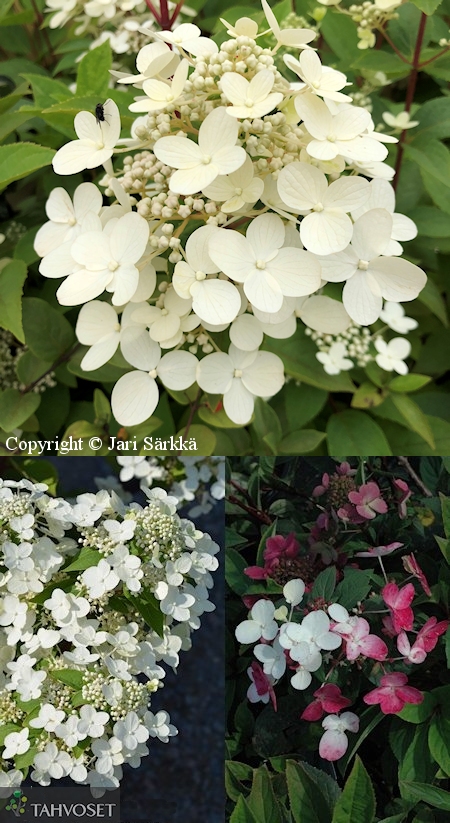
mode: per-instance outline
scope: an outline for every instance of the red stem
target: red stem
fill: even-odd
[[[412,65],[412,70],[409,76],[407,92],[405,103],[405,112],[409,113],[413,102],[416,86],[420,62],[420,56],[427,19],[426,13],[422,13],[417,36]],[[406,136],[406,130],[403,130],[400,136],[395,167],[395,173],[393,185],[395,191],[398,184],[399,175],[402,163],[404,151],[404,144]]]
[[[152,3],[151,0],[145,0],[147,6],[154,17],[157,24],[161,26],[162,24],[160,15],[155,8]]]
[[[184,4],[184,0],[179,0],[179,1],[170,19],[169,26],[171,28],[179,15],[182,8]]]
[[[446,48],[442,50],[438,53],[432,57],[420,64],[419,68],[420,70],[425,66],[433,62],[443,55],[448,53],[450,47],[446,47]]]
[[[395,45],[385,30],[381,29],[380,32],[386,41],[401,60],[409,65],[411,65],[410,61],[405,57]]]
[[[168,5],[168,0],[160,0],[160,25],[164,31],[170,30],[171,26],[171,18],[169,14]]]

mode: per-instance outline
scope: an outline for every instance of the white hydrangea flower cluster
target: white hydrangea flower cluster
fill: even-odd
[[[270,600],[263,599],[256,602],[250,611],[249,618],[238,625],[235,630],[236,639],[243,644],[256,644],[254,650],[255,657],[263,666],[263,670],[267,680],[267,687],[272,686],[282,678],[288,667],[285,651],[289,656],[289,669],[294,672],[290,678],[291,686],[299,691],[308,688],[312,680],[312,673],[317,671],[322,665],[322,653],[327,653],[340,647],[343,638],[332,630],[332,623],[326,611],[318,609],[308,612],[300,622],[292,620],[294,609],[302,600],[305,590],[305,583],[300,579],[291,579],[283,588],[284,599],[290,608],[282,606],[277,610]],[[248,696],[251,702],[256,702],[264,697],[268,700],[268,688],[256,692],[250,687]]]
[[[323,335],[343,335],[352,325],[369,326],[381,317],[384,302],[399,304],[416,298],[427,282],[423,270],[403,259],[401,241],[414,238],[418,230],[410,219],[396,213],[391,167],[384,162],[395,137],[377,133],[368,108],[355,105],[344,89],[349,85],[343,73],[324,65],[310,43],[317,33],[311,29],[281,29],[266,0],[261,3],[276,44],[272,49],[258,45],[258,25],[245,17],[232,26],[223,21],[230,38],[219,46],[192,24],[183,24],[174,31],[150,32],[153,41],[141,48],[136,60],[137,76],[113,71],[118,84],[133,85],[139,92],[129,109],[139,114],[129,139],[120,139],[120,118],[116,104],[109,99],[104,106],[105,121],[98,122],[89,111],[75,115],[77,138],[58,150],[52,163],[57,174],[70,174],[104,165],[106,174],[101,183],[116,202],[103,207],[100,191],[93,183],[82,183],[72,201],[61,187],[52,192],[46,207],[49,219],[35,239],[44,277],[65,278],[56,293],[62,305],[82,305],[76,329],[78,340],[89,347],[81,367],[91,371],[108,362],[118,349],[133,369],[120,378],[111,393],[114,417],[123,427],[142,423],[154,413],[159,399],[158,380],[170,390],[182,391],[196,383],[206,394],[223,395],[223,408],[234,424],[245,425],[252,419],[255,397],[270,398],[282,388],[285,379],[282,360],[270,350],[270,339],[292,337],[300,320],[308,328]],[[114,172],[111,160],[114,151],[138,151],[125,156],[123,169]],[[284,46],[284,75],[276,66]],[[334,362],[348,368],[343,350]],[[341,300],[334,284],[343,283]]]
[[[166,742],[177,733],[166,711],[151,712],[150,695],[162,687],[166,664],[176,670],[180,651],[190,649],[190,633],[200,627],[201,614],[215,609],[209,598],[218,547],[209,536],[197,530],[192,522],[176,515],[177,500],[161,489],[147,490],[148,505],[124,504],[114,493],[80,494],[73,503],[47,495],[47,485],[21,481],[0,481],[0,719],[1,723],[0,785],[19,785],[30,769],[31,779],[44,786],[64,776],[95,788],[118,787],[126,762],[136,769],[148,752],[147,741],[154,737]]]
[[[75,36],[92,35],[93,39],[89,48],[92,49],[108,40],[115,55],[134,54],[145,45],[147,39],[141,30],[151,28],[154,24],[154,19],[149,12],[149,8],[144,0],[47,0],[45,11],[51,15],[48,25],[53,29],[62,27],[71,20],[76,20]],[[177,18],[173,26],[180,25],[183,18],[193,18],[196,14],[195,10],[186,5],[177,10]],[[175,12],[176,3],[168,1],[167,6],[170,16]]]
[[[225,458],[220,456],[192,456],[166,457],[160,458],[140,456],[141,457],[118,457],[117,461],[121,468],[119,478],[124,484],[135,478],[139,479],[141,488],[150,487],[154,481],[163,484],[170,496],[177,498],[180,507],[195,501],[194,505],[188,510],[188,514],[193,517],[209,513],[218,501],[223,499],[225,495]]]
[[[360,4],[352,4],[348,8],[340,7],[340,0],[318,0],[322,5],[339,7],[340,12],[349,16],[357,25],[357,34],[359,39],[357,47],[363,50],[374,47],[376,43],[376,31],[382,31],[389,20],[396,19],[398,16],[395,11],[401,4],[401,0],[365,0]]]

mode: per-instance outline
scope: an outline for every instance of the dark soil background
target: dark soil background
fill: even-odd
[[[211,513],[194,519],[198,528],[209,533],[221,547],[220,568],[215,574],[215,585],[211,598],[217,609],[203,616],[201,629],[193,633],[193,648],[187,653],[181,653],[177,675],[169,669],[164,681],[166,685],[152,697],[152,711],[169,710],[171,721],[180,732],[165,745],[158,740],[150,740],[148,757],[144,758],[139,769],[125,768],[121,789],[122,820],[158,823],[224,823],[223,749],[225,736],[224,645],[224,580],[223,565],[224,523],[223,504],[219,501]],[[113,473],[109,461],[99,457],[45,457],[57,467],[60,479],[58,494],[69,496],[85,491],[98,491],[93,477],[105,477]],[[181,509],[180,514],[187,517],[186,511]]]

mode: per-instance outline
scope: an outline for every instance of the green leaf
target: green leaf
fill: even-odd
[[[402,710],[397,716],[401,719],[409,723],[416,724],[422,723],[430,717],[436,705],[436,697],[430,692],[425,692],[423,701],[419,704],[406,704]]]
[[[94,403],[95,421],[98,425],[103,426],[107,424],[111,419],[111,408],[109,400],[103,392],[99,389],[94,389],[94,397],[93,399]]]
[[[3,114],[14,106],[22,99],[23,95],[27,93],[28,89],[28,83],[23,83],[15,89],[12,93],[0,98],[0,114]]]
[[[426,101],[415,113],[414,117],[419,121],[419,125],[414,129],[413,142],[417,139],[420,140],[423,136],[429,140],[435,138],[440,139],[450,137],[450,98],[441,96],[434,99]]]
[[[318,598],[327,601],[331,601],[336,584],[336,568],[332,566],[319,573],[315,581],[309,596],[311,600]]]
[[[379,425],[363,412],[354,410],[346,410],[333,415],[329,419],[327,429],[329,454],[348,455],[360,454],[393,455],[385,435]]]
[[[305,335],[304,328],[299,326],[295,334],[289,338],[282,340],[272,339],[262,345],[266,348],[279,356],[283,361],[286,373],[305,383],[327,391],[346,392],[353,392],[355,387],[348,374],[344,372],[335,376],[330,376],[325,373],[322,367],[315,357],[317,349],[313,341]]]
[[[22,261],[29,265],[40,258],[34,248],[34,242],[39,226],[34,226],[23,234],[20,238],[14,250],[13,257]]]
[[[366,409],[375,407],[379,405],[383,402],[384,396],[379,390],[379,387],[368,381],[364,381],[358,388],[354,394],[351,401],[351,407],[359,409]]]
[[[251,781],[253,773],[253,768],[247,764],[231,760],[227,760],[225,763],[225,783],[227,795],[235,802],[237,802],[239,796],[243,794],[244,791],[243,782]]]
[[[27,276],[27,265],[21,260],[13,260],[0,270],[0,327],[9,331],[21,342],[25,342],[24,332],[22,324],[22,300],[23,286]]]
[[[39,751],[37,747],[31,747],[23,754],[19,755],[14,758],[14,765],[16,769],[23,770],[30,766],[33,762],[37,753]]]
[[[246,800],[243,796],[240,796],[237,801],[236,805],[230,818],[230,823],[261,823],[255,817],[248,807]]]
[[[23,325],[25,336],[25,341],[32,353],[39,359],[53,363],[72,346],[74,338],[73,330],[69,322],[60,311],[50,306],[46,301],[31,296],[23,299]]]
[[[37,74],[27,73],[22,74],[32,87],[34,100],[34,104],[38,109],[43,109],[52,105],[56,102],[61,102],[74,96],[66,84],[59,80]]]
[[[370,590],[372,574],[370,570],[363,570],[347,567],[344,571],[344,577],[339,583],[336,589],[333,599],[348,610],[356,606],[359,601],[363,601]]]
[[[132,604],[135,609],[143,618],[149,627],[155,631],[160,637],[164,636],[165,615],[161,612],[159,601],[148,591],[141,592],[139,596],[133,596],[126,590],[126,597]]]
[[[297,431],[293,431],[282,440],[279,449],[279,454],[294,455],[302,455],[314,451],[326,437],[326,433],[310,429],[302,429]]]
[[[228,585],[234,593],[240,596],[245,594],[249,585],[249,578],[245,575],[244,570],[249,564],[242,555],[236,550],[227,545],[225,557],[225,578]]]
[[[360,726],[356,742],[348,750],[341,760],[340,765],[343,775],[347,769],[349,764],[364,741],[378,724],[383,721],[385,716],[380,712],[378,706],[364,710],[360,717]]]
[[[419,236],[433,237],[435,238],[446,237],[450,237],[450,222],[447,215],[438,209],[432,206],[421,206],[411,211],[408,215],[417,225]]]
[[[282,390],[271,400],[271,404],[277,413],[282,425],[283,433],[286,435],[301,429],[319,414],[327,402],[328,394],[325,390],[309,385],[298,385],[293,381],[286,383]]]
[[[205,456],[214,454],[216,443],[216,435],[210,429],[205,426],[197,424],[190,425],[190,427],[186,438],[184,427],[175,436],[176,439],[182,437],[185,442],[195,441],[197,454],[205,455]],[[159,454],[163,454],[163,452],[159,452]]]
[[[412,0],[415,6],[419,8],[423,12],[427,15],[432,15],[436,10],[439,6],[443,0]]]
[[[442,716],[439,712],[430,724],[428,738],[428,744],[432,756],[446,775],[450,775],[450,754],[449,750],[450,730],[450,720]]]
[[[450,498],[445,495],[441,493],[439,495],[440,501],[444,532],[446,538],[449,539],[450,537]]]
[[[391,51],[381,49],[376,51],[368,50],[359,56],[353,63],[352,68],[356,69],[358,72],[365,71],[373,72],[382,71],[390,78],[396,79],[407,76],[409,72],[409,66]]]
[[[282,438],[281,424],[277,415],[273,408],[265,401],[261,398],[257,397],[255,402],[254,415],[250,430],[254,444],[256,454],[267,453],[267,448],[270,454],[278,454],[278,445]]]
[[[83,546],[76,558],[71,564],[64,569],[65,572],[76,571],[83,571],[98,564],[102,558],[102,554],[96,549],[85,546]]]
[[[345,784],[341,795],[336,804],[332,820],[332,823],[373,823],[375,815],[375,796],[373,787],[370,778],[359,757],[357,755],[352,771]]]
[[[102,428],[95,424],[84,420],[80,420],[70,424],[64,433],[63,440],[68,441],[72,438],[72,446],[71,453],[87,455],[104,455],[108,453],[108,447],[105,441],[105,434]],[[90,438],[95,438],[95,442],[91,445]],[[101,440],[104,445],[99,445]]]
[[[49,670],[48,674],[54,679],[66,685],[75,690],[80,690],[83,685],[84,672],[76,670],[66,669],[61,670]]]
[[[417,404],[408,397],[403,394],[393,393],[391,397],[394,405],[406,422],[407,426],[421,436],[429,445],[434,450],[435,443],[432,429],[428,422],[427,418]]]
[[[32,392],[22,395],[18,389],[7,389],[0,393],[0,426],[4,431],[9,432],[21,426],[37,409],[40,403],[40,395]]]
[[[448,325],[448,319],[446,305],[444,300],[435,282],[429,277],[424,287],[418,296],[418,300],[430,310],[443,324],[446,328]]]
[[[103,102],[108,93],[109,79],[109,72],[112,62],[112,55],[109,40],[86,53],[78,65],[77,82],[77,95],[95,95],[99,98],[99,102]]]
[[[7,136],[18,130],[22,125],[35,115],[30,106],[25,106],[19,111],[9,112],[1,116],[0,129],[0,141],[3,142]]]
[[[17,376],[22,383],[27,386],[36,381],[51,369],[52,363],[43,361],[35,357],[35,355],[30,351],[25,351],[20,357],[16,366],[16,372]]]
[[[421,143],[420,148],[414,145],[409,144],[405,145],[405,152],[410,159],[414,160],[425,174],[436,178],[450,189],[450,183],[446,174],[450,169],[450,152],[444,144],[438,140],[429,140],[426,144]]]
[[[429,376],[412,373],[394,378],[389,382],[389,387],[392,391],[404,393],[413,392],[418,390],[428,384],[432,380]]]
[[[279,823],[282,818],[281,810],[273,789],[271,778],[266,766],[262,766],[255,770],[250,795],[246,798],[248,807],[255,816],[256,820],[264,821],[264,823]]]
[[[450,454],[450,423],[437,417],[427,415],[427,420],[433,432],[435,440],[435,449],[430,449],[421,436],[409,430],[395,424],[386,421],[385,426],[386,433],[395,453],[407,456],[421,456]]]
[[[439,809],[446,811],[450,811],[450,793],[439,788],[425,783],[405,781],[401,781],[400,788],[407,790],[408,797],[417,801],[423,801]]]
[[[339,59],[346,62],[348,67],[359,53],[357,47],[358,39],[355,26],[353,22],[350,18],[329,9],[320,26],[320,32],[327,44]]]
[[[450,564],[450,539],[445,539],[437,535],[434,535],[436,541],[440,549],[445,560]]]
[[[291,813],[295,823],[326,823],[329,819],[329,806],[320,788],[303,767],[301,763],[297,763],[289,759],[286,764],[286,775]]]
[[[24,142],[0,146],[0,189],[3,189],[12,182],[20,179],[43,167],[50,165],[55,152],[54,150],[34,143]]]
[[[399,768],[398,772],[399,782],[406,780],[416,780],[431,783],[437,771],[437,767],[430,756],[428,745],[428,724],[423,723],[415,725],[413,738],[404,753],[399,762]],[[407,791],[402,789],[400,794],[407,800],[414,800]]]

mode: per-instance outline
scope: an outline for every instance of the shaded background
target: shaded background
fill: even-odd
[[[210,598],[217,608],[214,612],[203,615],[201,628],[192,634],[193,648],[187,653],[182,651],[177,675],[169,668],[164,679],[165,686],[152,696],[152,711],[167,710],[179,733],[165,744],[157,740],[150,740],[149,753],[137,770],[125,766],[121,789],[122,821],[146,820],[150,823],[224,823],[223,749],[225,736],[224,643],[224,585],[223,562],[224,530],[223,502],[219,501],[208,515],[192,518],[198,528],[209,533],[222,548],[219,556],[220,568],[214,573],[215,585]],[[100,457],[45,457],[57,467],[60,480],[57,494],[68,497],[83,491],[98,492],[94,479],[118,473],[119,467],[113,470],[110,462]],[[188,516],[186,508],[180,510],[181,516]],[[168,804],[176,803],[176,812]],[[133,497],[140,500],[140,492]]]

